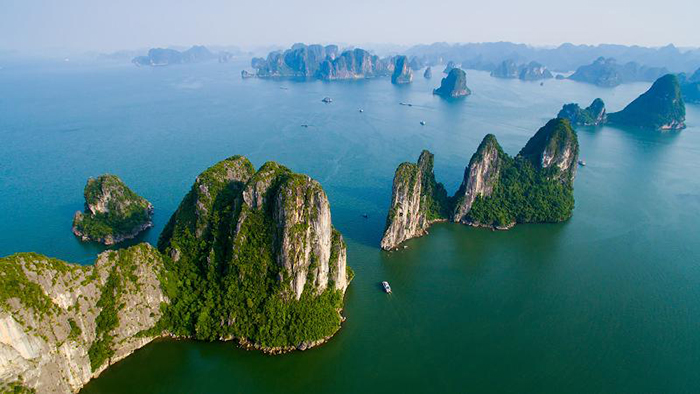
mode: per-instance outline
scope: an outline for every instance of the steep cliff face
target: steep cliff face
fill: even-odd
[[[133,238],[140,232],[152,226],[151,218],[154,207],[146,200],[129,189],[117,176],[106,174],[98,177],[89,179],[84,189],[85,207],[85,213],[75,212],[73,224],[73,233],[84,241],[92,240],[109,245],[117,243],[127,239]]]
[[[455,206],[452,215],[452,221],[464,223],[467,221],[467,216],[474,202],[478,196],[486,197],[491,196],[495,185],[497,184],[503,163],[506,159],[505,154],[493,134],[488,134],[482,141],[477,150],[471,159],[469,165],[465,170],[463,181],[455,196]]]
[[[320,63],[326,59],[333,59],[337,57],[338,47],[334,45],[323,46],[314,44],[315,45],[294,44],[291,49],[284,51],[276,51],[269,53],[266,59],[256,58],[252,60],[251,65],[256,71],[257,76],[262,77],[314,77],[318,71]]]
[[[346,264],[345,244],[341,234],[332,227],[328,198],[319,183],[304,175],[296,174],[276,163],[268,162],[255,173],[247,159],[237,156],[217,164],[198,177],[190,193],[183,201],[159,241],[159,248],[174,258],[172,270],[174,277],[190,278],[189,283],[180,282],[169,314],[174,334],[208,340],[237,338],[243,344],[254,346],[270,352],[305,349],[323,342],[340,328],[343,295],[352,275]]]
[[[393,84],[405,84],[410,83],[413,79],[413,72],[409,66],[409,62],[406,56],[397,56],[395,62],[394,70],[392,75],[391,80]]]
[[[436,184],[432,171],[432,154],[424,151],[418,164],[404,163],[399,166],[394,179],[391,208],[388,215],[386,230],[380,246],[386,250],[395,249],[403,240],[424,235],[431,222],[447,218],[446,211],[452,221],[479,227],[485,227],[506,230],[518,223],[560,222],[566,220],[571,216],[574,206],[573,186],[579,150],[577,137],[568,120],[558,118],[550,121],[537,132],[515,158],[508,156],[502,149],[493,135],[487,135],[482,141],[465,171],[461,186],[455,195],[448,199],[441,184]],[[437,186],[426,188],[425,183]]]
[[[556,117],[561,118],[568,119],[572,125],[587,126],[595,126],[603,124],[607,121],[607,116],[604,101],[597,97],[587,108],[581,109],[579,105],[575,103],[572,103],[564,105]]]
[[[422,151],[417,164],[409,163],[402,163],[396,171],[393,183],[391,208],[387,217],[386,228],[381,243],[382,250],[394,250],[399,244],[408,239],[424,235],[432,222],[446,219],[448,210],[447,194],[442,184],[436,182],[433,171],[434,155],[427,151]]]
[[[579,147],[576,133],[572,128],[569,121],[565,119],[557,118],[549,121],[546,125],[539,129],[533,137],[532,136],[523,149],[519,152],[518,157],[529,161],[537,169],[545,169],[552,168],[551,177],[555,178],[567,183],[573,182],[576,173],[579,151]]]
[[[658,129],[662,130],[681,129],[685,128],[685,105],[677,75],[668,74],[655,81],[651,88],[629,104],[621,111],[608,114],[608,122],[612,124],[627,126]]]
[[[169,301],[161,288],[160,278],[164,267],[162,256],[147,243],[118,251],[108,251],[99,255],[95,264],[91,266],[76,265],[32,253],[21,253],[0,259],[0,381],[8,382],[21,380],[26,387],[35,389],[37,393],[59,393],[76,392],[93,377],[97,376],[109,365],[125,357],[149,342],[160,333],[156,327],[161,315],[161,305]]]
[[[466,75],[465,71],[459,68],[453,68],[446,77],[441,80],[441,86],[433,91],[433,94],[448,98],[457,98],[466,96],[472,94],[466,84]]]
[[[428,66],[425,70],[423,75],[425,79],[431,79],[432,77],[432,70],[430,66]]]

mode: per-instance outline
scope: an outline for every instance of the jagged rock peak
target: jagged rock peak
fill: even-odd
[[[382,249],[387,250],[395,249],[403,241],[425,234],[427,229],[432,222],[447,219],[448,205],[447,194],[442,184],[436,182],[433,171],[434,155],[425,149],[419,157],[417,164],[409,163],[403,163],[397,168],[393,182],[391,207],[387,217],[386,228],[381,243]]]
[[[432,70],[430,66],[428,66],[425,70],[423,75],[425,79],[431,79],[432,77]]]
[[[105,174],[95,178],[89,178],[84,189],[85,212],[76,212],[73,221],[73,233],[84,241],[95,241],[110,245],[132,238],[142,231],[152,226],[151,217],[154,208],[147,200],[133,192],[120,178],[114,175]]]
[[[579,148],[577,136],[568,119],[557,118],[548,121],[546,125],[539,129],[533,137],[532,136],[523,149],[519,152],[518,156],[531,162],[534,167],[538,169],[546,169],[548,168],[557,169],[552,171],[552,176],[564,182],[573,182],[576,172],[578,158],[579,152]]]
[[[605,123],[607,119],[605,105],[602,99],[596,98],[587,108],[581,109],[579,105],[575,103],[572,103],[564,105],[556,117],[568,119],[572,125],[589,126],[596,126]]]
[[[629,104],[621,111],[608,114],[609,123],[618,125],[665,130],[680,129],[685,128],[685,105],[677,75],[668,74],[657,79],[649,89]]]
[[[394,71],[392,75],[391,80],[393,84],[406,84],[411,82],[413,78],[413,72],[409,65],[409,62],[406,56],[397,56],[394,64]]]
[[[441,86],[433,91],[433,94],[448,98],[457,98],[467,96],[471,94],[471,92],[467,86],[466,81],[466,75],[465,71],[459,68],[453,68],[446,77],[441,80]]]
[[[505,155],[494,134],[489,134],[484,137],[477,150],[471,158],[468,167],[465,169],[463,181],[454,198],[455,202],[455,206],[452,215],[452,221],[466,223],[468,214],[475,200],[478,196],[487,197],[491,195],[495,186],[498,181]]]

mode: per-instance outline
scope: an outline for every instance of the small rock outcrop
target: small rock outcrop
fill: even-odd
[[[454,69],[456,66],[456,65],[454,61],[448,61],[448,62],[444,70],[443,71],[444,74],[449,74],[453,68]]]
[[[441,80],[441,86],[433,91],[433,94],[448,98],[457,98],[467,96],[471,94],[471,92],[466,84],[466,75],[465,71],[459,68],[453,68],[447,76]]]
[[[399,244],[411,238],[421,236],[427,233],[427,229],[433,222],[447,219],[448,207],[447,194],[442,184],[436,182],[433,171],[434,156],[425,149],[421,154],[416,164],[406,162],[401,164],[396,171],[393,183],[391,207],[388,214],[384,233],[381,243],[381,249],[390,250],[397,248]]]
[[[526,81],[535,81],[545,79],[549,79],[553,78],[552,73],[543,65],[534,61],[532,61],[526,65],[520,66],[519,79]]]
[[[576,172],[579,149],[577,137],[568,120],[558,118],[551,120],[537,132],[515,158],[506,155],[493,135],[487,135],[482,141],[465,170],[461,185],[454,197],[448,198],[441,184],[436,183],[432,171],[433,155],[424,150],[418,164],[404,163],[398,167],[394,180],[391,208],[387,220],[387,226],[380,246],[385,250],[392,250],[405,240],[426,234],[431,223],[445,219],[473,226],[506,230],[518,223],[560,222],[569,219],[574,207],[573,184]],[[426,189],[425,183],[435,186]]]
[[[568,119],[572,125],[585,126],[597,126],[606,122],[607,118],[605,105],[602,99],[596,98],[587,108],[581,109],[579,105],[575,103],[571,103],[564,105],[556,117]]]
[[[135,193],[122,182],[120,178],[114,175],[105,174],[88,180],[84,190],[85,206],[85,212],[76,212],[74,216],[72,232],[84,241],[94,241],[109,245],[133,238],[142,231],[153,226],[151,221],[153,206],[145,199]]]
[[[246,70],[242,70],[241,73],[242,80],[243,79],[253,78],[256,76],[255,74],[250,72]]]
[[[274,353],[315,346],[326,340],[340,328],[343,296],[353,273],[346,265],[346,247],[342,236],[332,225],[328,198],[318,182],[305,175],[294,173],[285,167],[273,162],[266,163],[256,172],[247,158],[234,156],[215,165],[199,175],[192,188],[171,218],[158,242],[159,250],[169,255],[182,272],[194,276],[180,284],[172,303],[173,310],[186,317],[173,323],[173,334],[206,340],[223,339],[237,339],[246,346]],[[216,308],[207,303],[208,297],[216,297]]]
[[[650,89],[629,104],[621,111],[608,114],[608,123],[617,125],[666,130],[681,129],[685,128],[685,105],[677,75],[667,74],[654,82]]]
[[[158,324],[161,314],[161,305],[169,303],[159,280],[165,263],[157,250],[146,243],[126,249],[102,252],[93,266],[72,264],[33,253],[22,253],[0,258],[0,370],[0,380],[8,382],[21,381],[23,386],[40,394],[76,392],[92,378],[97,376],[108,366],[127,356],[161,334]]]
[[[430,66],[428,66],[425,70],[423,74],[423,75],[425,79],[431,79],[432,77],[432,70]]]
[[[394,70],[390,81],[394,84],[406,84],[412,82],[413,78],[413,72],[409,66],[409,62],[406,56],[397,56],[395,62]]]
[[[513,60],[505,60],[499,64],[490,74],[493,77],[500,78],[513,79],[518,78],[519,74],[519,68]]]

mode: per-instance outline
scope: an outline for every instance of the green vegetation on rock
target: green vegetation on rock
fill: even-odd
[[[677,75],[667,74],[655,81],[650,89],[629,104],[621,111],[608,114],[609,123],[617,125],[659,129],[681,129],[685,127],[685,105]]]
[[[112,244],[133,237],[141,231],[151,226],[152,205],[146,200],[135,193],[124,184],[117,176],[106,174],[94,179],[90,177],[84,189],[85,205],[85,213],[77,212],[74,217],[73,226],[73,232],[84,240],[91,240],[108,244]]]
[[[327,338],[340,328],[343,290],[330,285],[322,289],[314,286],[312,274],[320,263],[328,264],[331,273],[338,269],[341,249],[344,257],[344,244],[339,233],[333,230],[331,234],[332,243],[329,261],[318,262],[319,256],[313,255],[303,291],[297,300],[290,285],[291,275],[281,262],[285,253],[292,255],[309,246],[305,243],[287,245],[291,249],[285,250],[281,245],[287,214],[302,214],[302,220],[288,229],[293,239],[303,239],[316,212],[312,209],[318,198],[325,199],[325,195],[317,183],[276,163],[266,163],[256,173],[247,158],[236,156],[219,163],[202,173],[171,219],[159,242],[159,250],[170,256],[166,288],[172,303],[166,310],[165,319],[173,334],[204,340],[234,338],[269,349],[287,349]]]

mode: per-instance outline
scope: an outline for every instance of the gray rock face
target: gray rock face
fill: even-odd
[[[448,62],[444,70],[443,71],[444,74],[449,74],[453,68],[454,69],[456,66],[456,65],[454,61],[448,61]]]
[[[578,139],[568,120],[560,118],[556,118],[549,121],[546,125],[539,129],[536,133],[519,152],[518,157],[522,158],[531,162],[536,169],[545,169],[553,167],[559,170],[554,172],[553,177],[565,183],[573,183],[576,173],[579,150]]]
[[[441,86],[433,91],[433,94],[448,98],[457,98],[466,96],[472,94],[466,84],[466,75],[465,71],[459,68],[453,68],[447,76],[441,80]]]
[[[489,134],[482,141],[474,155],[472,157],[468,166],[465,170],[464,177],[461,185],[455,196],[455,206],[452,216],[452,221],[457,222],[466,223],[466,217],[477,196],[487,197],[491,195],[494,187],[498,181],[504,158],[504,154],[494,135]]]
[[[526,65],[520,66],[519,79],[527,81],[534,81],[544,79],[549,79],[553,78],[552,73],[543,65],[539,63],[532,61]]]
[[[427,79],[431,79],[432,77],[432,70],[430,66],[428,66],[425,70],[423,76]]]
[[[0,282],[6,290],[15,289],[16,293],[0,302],[0,381],[12,382],[21,379],[26,387],[35,389],[37,393],[63,393],[76,392],[92,378],[98,376],[107,366],[116,362],[151,341],[156,333],[149,333],[161,316],[160,305],[169,301],[161,289],[159,275],[164,266],[160,254],[147,243],[118,251],[106,251],[99,255],[94,266],[74,265],[33,253],[20,253],[0,259]],[[118,321],[106,334],[98,331],[97,322],[107,314],[106,302],[97,303],[108,296],[114,298],[114,305],[123,307],[110,309]],[[96,348],[107,349],[107,354],[100,355]]]
[[[397,168],[393,183],[391,207],[387,219],[386,228],[381,243],[381,248],[385,250],[395,249],[398,245],[406,240],[426,234],[429,226],[434,222],[446,219],[448,206],[446,192],[442,184],[436,183],[433,171],[433,164],[434,156],[429,152],[424,150],[421,154],[417,164],[409,163],[403,163]]]
[[[393,84],[406,84],[411,82],[413,78],[413,72],[410,67],[408,60],[406,56],[396,56],[394,71],[392,75],[391,80]]]

